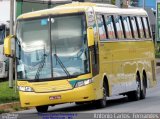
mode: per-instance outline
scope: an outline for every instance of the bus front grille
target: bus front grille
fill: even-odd
[[[34,91],[38,93],[49,92],[55,92],[68,90],[72,89],[72,87],[69,83],[68,81],[58,81],[60,82],[56,81],[51,82],[46,83],[42,84],[44,83],[34,84],[33,87]]]

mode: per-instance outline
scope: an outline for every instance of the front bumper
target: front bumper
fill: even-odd
[[[96,94],[94,89],[93,84],[89,84],[89,85],[84,86],[72,89],[72,90],[63,91],[55,92],[42,93],[28,92],[23,92],[21,91],[19,92],[21,104],[22,107],[41,106],[42,105],[51,105],[64,103],[79,102],[91,101],[96,99]],[[52,100],[49,98],[52,96],[57,96],[62,97],[57,99]]]

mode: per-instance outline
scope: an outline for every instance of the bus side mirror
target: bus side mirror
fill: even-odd
[[[94,32],[93,28],[89,27],[88,29],[87,27],[87,34],[88,42],[88,46],[93,46],[94,44]]]
[[[10,35],[4,39],[4,49],[3,54],[7,57],[13,57],[13,56],[12,45],[11,47],[12,43],[11,40],[16,37],[14,35]]]

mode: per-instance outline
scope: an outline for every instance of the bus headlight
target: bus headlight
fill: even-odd
[[[34,92],[34,91],[31,87],[27,86],[18,86],[18,90],[20,91],[27,92]]]
[[[92,79],[88,79],[86,80],[78,81],[75,86],[75,88],[87,85],[93,82],[93,80]]]

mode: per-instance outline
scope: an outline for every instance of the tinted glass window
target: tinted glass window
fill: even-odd
[[[66,16],[62,16],[56,17],[51,18],[51,30],[52,50],[52,56],[53,72],[53,76],[56,77],[62,77],[76,75],[84,74],[89,72],[89,59],[87,43],[86,30],[86,26],[85,19],[84,15],[75,15],[71,16],[70,15]]]
[[[139,30],[140,38],[144,38],[144,32],[141,19],[140,17],[137,17],[137,21]]]
[[[100,40],[105,40],[106,38],[106,34],[103,21],[102,15],[97,15],[97,19],[99,31]]]
[[[123,22],[126,36],[126,38],[130,38],[128,39],[132,38],[131,29],[129,21],[129,18],[127,17],[123,17]]]
[[[131,17],[131,23],[133,32],[134,38],[138,39],[136,38],[138,38],[138,34],[136,22],[134,17]]]
[[[146,17],[144,17],[142,18],[143,22],[145,31],[146,38],[147,38],[151,37],[149,35],[149,29],[147,24],[147,20]]]
[[[115,31],[113,23],[113,17],[111,16],[105,16],[106,27],[108,28],[106,28],[108,33],[108,38],[111,39],[115,39]]]
[[[49,23],[48,18],[39,18],[41,19],[36,19],[24,21],[18,21],[17,26],[17,38],[21,44],[21,50],[19,50],[20,55],[21,54],[19,58],[17,58],[17,75],[18,79],[32,80],[36,79],[41,80],[39,79],[44,79],[51,78],[52,74],[51,69],[51,61],[50,54],[51,54],[50,50],[49,31]]]
[[[149,18],[147,16],[146,19],[147,23],[149,34],[150,39],[152,37],[150,24],[149,22]]]
[[[123,39],[124,37],[123,31],[122,24],[120,16],[116,16],[115,18],[114,16],[115,22],[117,33],[118,38]]]

